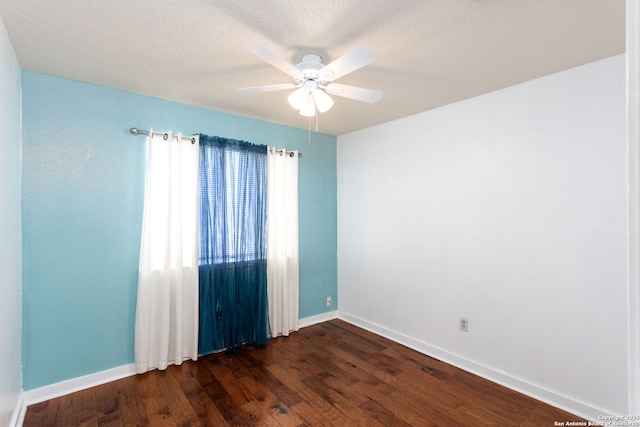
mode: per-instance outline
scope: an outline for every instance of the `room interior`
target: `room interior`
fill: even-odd
[[[640,310],[638,276],[637,76],[639,7],[631,0],[509,2],[498,0],[433,1],[416,3],[376,1],[284,2],[165,2],[161,8],[150,2],[95,3],[4,1],[0,6],[1,128],[6,131],[0,149],[1,342],[7,349],[0,357],[0,424],[17,425],[29,404],[133,374],[133,330],[144,183],[145,137],[130,134],[130,127],[224,136],[302,151],[300,174],[300,321],[303,326],[338,318],[587,419],[640,413]],[[340,78],[336,82],[383,92],[381,101],[370,104],[336,95],[331,109],[314,117],[303,117],[286,102],[291,88],[261,93],[240,93],[238,88],[292,83],[290,76],[248,51],[247,45],[261,45],[293,65],[308,53],[318,54],[326,65],[360,45],[375,52],[375,61]],[[465,319],[467,331],[460,331],[460,319]]]

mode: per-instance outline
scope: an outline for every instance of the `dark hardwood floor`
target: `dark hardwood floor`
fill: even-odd
[[[154,371],[116,381],[28,407],[24,426],[327,426],[553,426],[555,421],[580,421],[577,417],[434,359],[339,320],[335,320],[305,328],[288,337],[279,337],[263,348],[247,346],[232,354],[216,354],[200,358],[197,362],[185,362],[180,366],[171,366],[165,371]]]

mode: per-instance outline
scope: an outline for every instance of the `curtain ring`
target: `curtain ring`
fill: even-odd
[[[165,141],[168,140],[168,133],[164,133],[163,138]]]
[[[294,153],[292,152],[290,152],[289,155],[289,157],[294,157]]]
[[[284,150],[280,150],[279,154],[280,152],[280,156],[283,156],[284,152]]]
[[[196,144],[195,143],[195,137],[192,137],[191,140],[192,145]]]

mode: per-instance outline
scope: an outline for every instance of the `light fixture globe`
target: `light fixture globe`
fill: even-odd
[[[308,92],[303,86],[290,94],[288,98],[288,101],[291,107],[299,111],[303,106],[307,97]]]
[[[323,113],[329,110],[333,106],[334,102],[323,90],[316,90],[313,94],[314,100],[319,112]]]
[[[300,110],[300,114],[306,117],[311,117],[315,116],[315,104],[314,99],[312,95],[308,95],[305,100],[304,104]]]

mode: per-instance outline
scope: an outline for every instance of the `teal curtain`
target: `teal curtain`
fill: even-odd
[[[245,344],[265,345],[270,338],[267,297],[266,238],[267,146],[213,136],[200,135],[200,240],[199,263],[200,318],[199,323],[199,355],[223,350],[232,351]]]

